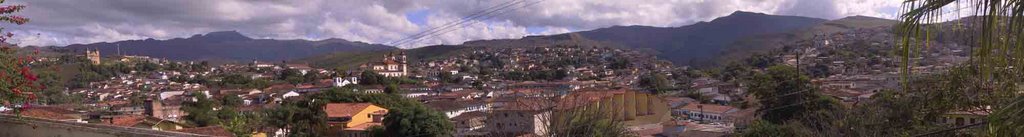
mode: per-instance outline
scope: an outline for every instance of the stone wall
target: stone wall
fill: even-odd
[[[19,117],[11,115],[0,114],[0,137],[199,137],[204,135],[175,132],[159,131],[139,128],[121,127],[108,125],[81,123],[60,121],[25,117]]]

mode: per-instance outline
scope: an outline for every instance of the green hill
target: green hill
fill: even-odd
[[[485,48],[483,47],[453,46],[449,45],[438,45],[436,46],[430,46],[413,49],[404,49],[384,51],[358,52],[338,52],[296,60],[298,62],[302,62],[309,63],[312,67],[325,68],[354,69],[363,64],[375,61],[382,60],[384,55],[390,52],[396,53],[404,51],[405,52],[410,63],[417,63],[422,60],[434,59],[439,58],[444,58],[464,52],[472,51],[472,49]]]

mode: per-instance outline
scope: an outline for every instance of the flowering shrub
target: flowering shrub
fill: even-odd
[[[33,92],[45,88],[34,82],[39,79],[31,70],[28,63],[34,59],[30,56],[21,56],[16,54],[18,49],[15,45],[10,44],[6,41],[15,35],[8,32],[0,36],[0,107],[13,108],[16,113],[21,108],[29,107],[29,102],[36,98]],[[22,5],[12,5],[10,6],[0,6],[0,21],[21,25],[30,21],[26,18],[10,14],[12,14],[26,8]],[[4,1],[0,0],[0,4]],[[4,29],[0,28],[0,32]]]

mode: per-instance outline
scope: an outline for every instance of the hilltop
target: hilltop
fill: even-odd
[[[442,47],[478,47],[501,48],[546,46],[569,45],[609,47],[631,49],[651,53],[661,59],[668,60],[678,65],[687,65],[717,57],[716,53],[723,52],[729,44],[750,37],[766,34],[783,33],[820,24],[827,20],[806,17],[770,15],[758,13],[738,11],[727,16],[718,18],[708,22],[703,22],[677,27],[623,26],[616,26],[586,31],[553,35],[537,36],[529,36],[518,39],[506,39],[470,41],[459,45]],[[352,62],[366,62],[367,57],[381,55],[377,53],[364,54],[349,52],[343,52],[302,60],[308,62],[331,61],[326,63],[314,63],[326,66],[339,66],[340,62],[349,62],[344,60],[358,60]],[[454,51],[431,50],[439,47],[428,46],[421,49],[410,49],[409,52],[425,52],[424,55],[442,55]]]
[[[120,41],[110,43],[106,42],[87,44],[76,44],[65,47],[76,51],[93,50],[99,50],[103,56],[129,55],[141,55],[174,60],[210,60],[243,61],[259,60],[268,61],[290,60],[326,54],[339,51],[348,52],[359,52],[393,50],[398,48],[383,45],[349,41],[341,39],[328,39],[315,41],[301,40],[252,39],[236,31],[221,31],[204,34],[199,34],[186,38],[179,38],[164,40],[158,40],[152,39]]]

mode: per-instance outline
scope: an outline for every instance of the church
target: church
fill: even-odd
[[[385,54],[383,59],[379,62],[374,62],[363,65],[359,67],[366,70],[372,70],[377,73],[387,77],[400,77],[407,76],[408,72],[406,56],[404,51],[396,55],[392,53]]]

